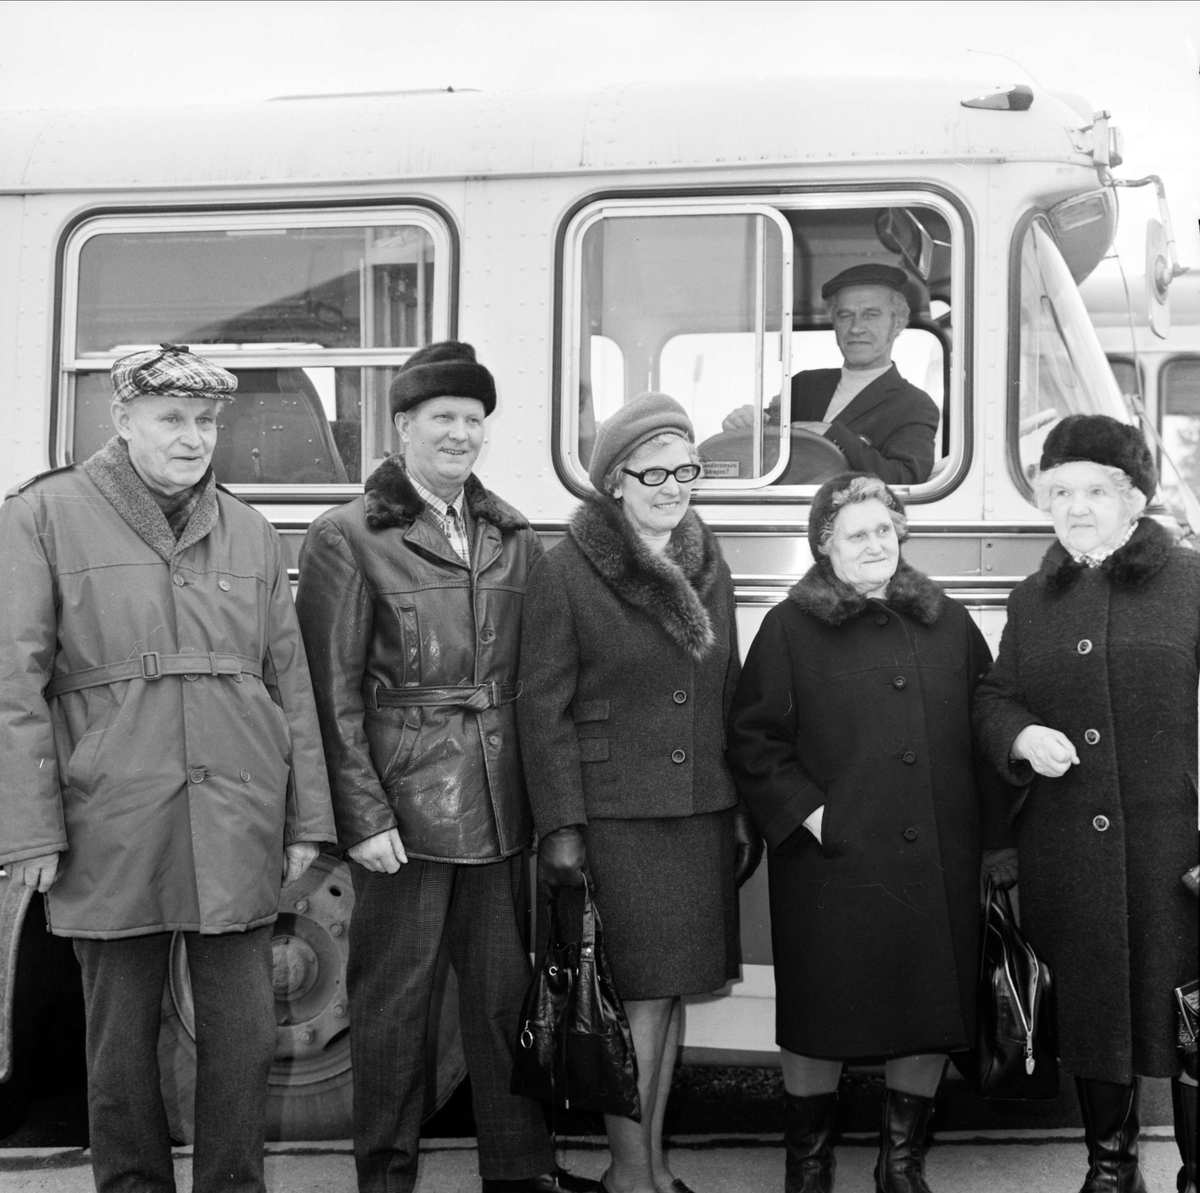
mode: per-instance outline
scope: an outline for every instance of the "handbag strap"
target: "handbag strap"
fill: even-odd
[[[581,926],[580,955],[581,960],[593,961],[595,957],[596,939],[602,929],[598,913],[592,895],[590,885],[585,875],[584,880],[584,900]]]

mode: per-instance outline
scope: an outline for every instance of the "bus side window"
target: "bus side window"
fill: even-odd
[[[1166,450],[1194,491],[1200,490],[1200,357],[1182,357],[1166,362],[1160,375],[1160,402],[1161,432]],[[1169,487],[1171,473],[1168,468],[1163,487]]]

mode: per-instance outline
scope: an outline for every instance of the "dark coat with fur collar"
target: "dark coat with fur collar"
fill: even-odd
[[[366,480],[363,497],[325,513],[310,526],[301,558],[297,606],[312,668],[341,845],[350,846],[395,826],[410,857],[456,863],[482,863],[509,856],[532,842],[532,823],[524,791],[513,702],[475,712],[460,706],[375,708],[363,688],[515,683],[521,615],[527,576],[543,548],[525,518],[470,475],[463,491],[473,527],[471,564],[460,559],[410,482],[400,459],[392,456]]]
[[[974,755],[968,714],[976,682],[991,661],[986,643],[967,612],[925,576],[901,562],[884,601],[864,598],[835,577],[827,564],[815,565],[767,616],[748,654],[729,722],[730,757],[742,796],[770,846],[769,876],[779,1045],[802,1054],[833,1059],[960,1050],[973,1041],[981,845],[1008,844],[998,786]],[[825,808],[821,845],[802,824],[821,805]]]
[[[1134,1074],[1164,1077],[1176,1072],[1172,988],[1196,976],[1197,902],[1180,883],[1180,874],[1197,863],[1197,683],[1200,660],[1200,555],[1174,546],[1166,531],[1145,518],[1128,543],[1093,571],[1076,564],[1059,544],[1051,545],[1038,572],[1014,589],[996,666],[980,688],[975,713],[982,747],[1013,788],[1009,790],[1018,836],[1022,922],[1033,945],[1051,966],[1057,987],[1060,1054],[1067,1070],[1088,1077],[1127,1083]],[[1022,729],[1031,724],[1044,724],[1068,735],[1081,760],[1059,779],[1036,776],[1027,762],[1010,762],[1011,745]]]
[[[520,658],[523,693],[518,712],[529,792],[539,834],[594,818],[680,817],[732,807],[738,800],[725,758],[724,721],[739,670],[732,578],[714,537],[694,512],[689,511],[674,532],[666,555],[655,555],[642,545],[615,502],[591,497],[575,512],[567,539],[549,551],[533,572],[527,596]]]

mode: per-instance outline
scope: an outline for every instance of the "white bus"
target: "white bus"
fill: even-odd
[[[306,527],[319,512],[359,493],[362,480],[398,443],[387,413],[388,382],[416,347],[449,336],[472,342],[497,379],[500,397],[478,472],[553,542],[584,492],[596,422],[645,389],[667,390],[690,410],[710,464],[693,500],[718,535],[736,580],[742,646],[810,560],[804,530],[816,485],[844,463],[833,446],[765,413],[796,370],[841,364],[819,295],[823,283],[851,264],[882,261],[905,269],[913,316],[894,353],[902,374],[933,396],[942,414],[932,475],[905,488],[912,536],[905,553],[968,606],[996,646],[1008,591],[1037,565],[1052,532],[1030,499],[1029,475],[1052,422],[1078,410],[1131,419],[1077,289],[1113,242],[1117,131],[1077,99],[1023,86],[860,78],[617,87],[581,94],[397,93],[168,110],[0,115],[0,392],[6,394],[0,487],[87,457],[110,435],[108,369],[117,356],[164,340],[188,344],[239,374],[239,401],[226,412],[214,464],[220,479],[263,512],[280,531],[294,566]],[[280,1036],[270,1101],[276,1138],[345,1136],[351,1077],[343,973],[350,891],[343,864],[329,857],[285,897],[276,939]],[[687,1060],[769,1060],[774,1051],[772,959],[763,871],[742,895],[743,976],[719,996],[690,1001],[684,1046]],[[165,999],[164,1080],[176,1135],[187,1138],[190,1029],[186,969],[176,965]],[[0,1078],[11,1070],[14,970],[34,992],[42,978],[21,965],[28,898],[0,886]],[[462,1073],[453,999],[443,999],[430,1106],[444,1098]],[[755,426],[734,439],[720,432],[724,415],[750,404]]]

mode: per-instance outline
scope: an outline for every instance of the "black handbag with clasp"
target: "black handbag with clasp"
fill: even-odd
[[[547,947],[524,999],[514,1057],[511,1091],[576,1110],[621,1115],[640,1122],[641,1111],[637,1085],[637,1068],[631,1033],[604,954],[602,925],[589,888],[585,885],[581,937],[578,944],[563,941],[555,892],[550,901],[550,929]]]
[[[982,916],[981,962],[978,986],[976,1045],[970,1053],[954,1057],[957,1065],[976,1092],[983,1098],[1035,1100],[1056,1098],[1058,1091],[1057,1047],[1053,983],[1049,969],[1025,939],[1018,926],[1008,891],[996,887],[989,877]]]

